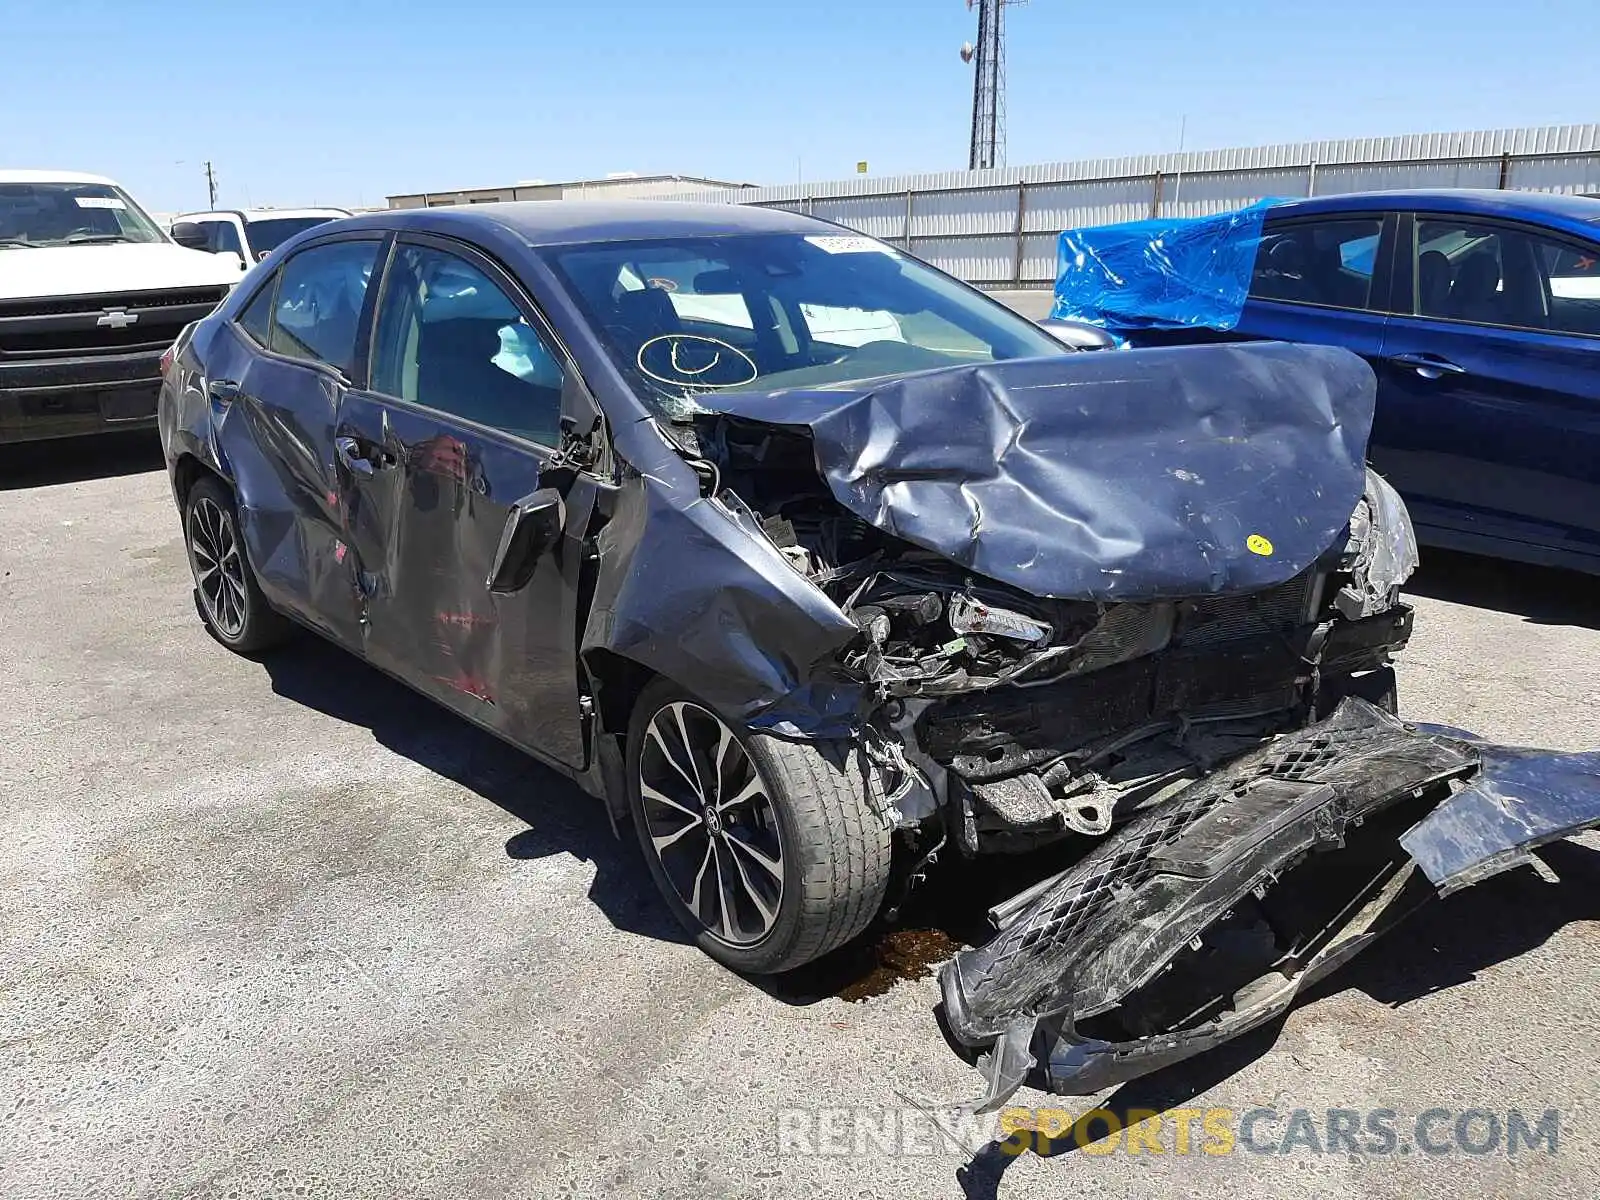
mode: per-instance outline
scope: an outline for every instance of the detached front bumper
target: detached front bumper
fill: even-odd
[[[159,368],[160,350],[146,350],[120,354],[102,354],[24,361],[0,359],[0,443],[73,436],[124,429],[154,427],[160,383]]]
[[[1110,836],[1073,868],[995,909],[999,933],[984,946],[960,954],[940,972],[946,1019],[956,1039],[989,1052],[978,1064],[987,1084],[977,1109],[997,1109],[1037,1068],[1050,1091],[1086,1095],[1201,1053],[1268,1021],[1289,1007],[1303,989],[1346,961],[1423,901],[1524,861],[1531,847],[1600,823],[1600,754],[1560,754],[1487,746],[1450,732],[1408,725],[1365,701],[1350,698],[1327,719],[1241,757]]]

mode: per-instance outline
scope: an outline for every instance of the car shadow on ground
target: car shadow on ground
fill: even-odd
[[[1549,883],[1529,867],[1519,867],[1419,910],[1350,963],[1308,991],[1296,1009],[1353,989],[1390,1008],[1475,980],[1479,972],[1533,950],[1568,925],[1600,922],[1600,849],[1567,840],[1541,848],[1538,853],[1560,881]],[[1281,1019],[1198,1057],[1125,1084],[1097,1104],[1084,1097],[1063,1097],[1058,1106],[1079,1115],[1092,1107],[1112,1113],[1121,1129],[1140,1119],[1186,1105],[1274,1049],[1285,1020]],[[1025,1134],[1010,1142],[990,1141],[956,1172],[958,1183],[969,1200],[993,1200],[1006,1169],[1022,1155],[1070,1159],[1086,1143],[1107,1135],[1107,1124],[1098,1120],[1084,1125],[1085,1137],[1067,1136],[1040,1142]]]
[[[660,900],[629,826],[614,834],[602,804],[565,777],[336,646],[306,634],[261,659],[276,693],[343,722],[367,728],[382,746],[470,790],[530,826],[507,840],[506,855],[521,861],[566,853],[596,865],[589,897],[617,929],[683,945],[691,941]],[[962,945],[988,939],[985,910],[1029,882],[1061,867],[1049,854],[967,862],[952,852],[933,885],[914,892],[895,923],[881,920],[849,946],[784,976],[746,976],[750,983],[781,1003],[801,1007],[834,997],[861,1001],[879,995],[901,980],[926,976]]]
[[[381,745],[470,790],[529,826],[508,839],[504,851],[512,860],[533,860],[564,853],[594,864],[596,872],[589,898],[618,929],[663,941],[688,942],[686,936],[660,901],[633,838],[614,835],[601,802],[585,794],[569,779],[337,647],[312,636],[304,636],[262,658],[276,693],[341,721],[365,727]]]
[[[1572,571],[1530,566],[1505,560],[1433,548],[1422,549],[1422,567],[1403,588],[1404,592],[1472,607],[1519,615],[1531,623],[1600,629],[1600,578]]]
[[[141,430],[64,439],[0,445],[0,490],[14,490],[118,477],[160,470],[164,464],[159,440],[154,430]]]

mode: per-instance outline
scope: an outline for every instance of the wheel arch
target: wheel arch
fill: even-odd
[[[594,647],[580,653],[588,697],[593,705],[592,744],[590,758],[599,793],[615,826],[619,827],[630,819],[624,770],[627,737],[633,711],[645,689],[662,676],[647,666],[609,649]]]
[[[200,479],[207,477],[214,478],[233,494],[234,490],[232,481],[190,451],[184,451],[174,462],[171,473],[172,484],[180,513],[186,508],[189,494]]]

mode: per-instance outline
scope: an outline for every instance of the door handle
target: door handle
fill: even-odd
[[[226,405],[236,399],[240,391],[240,384],[236,381],[225,379],[213,379],[208,382],[207,391],[211,400],[220,404]]]
[[[385,468],[393,464],[393,456],[381,450],[376,450],[369,455],[364,449],[360,439],[348,436],[337,436],[335,440],[335,448],[340,461],[355,474],[370,478],[377,469]]]
[[[1413,369],[1420,377],[1430,380],[1436,380],[1446,375],[1463,375],[1467,373],[1465,368],[1441,356],[1421,352],[1390,355],[1388,361],[1397,365]]]

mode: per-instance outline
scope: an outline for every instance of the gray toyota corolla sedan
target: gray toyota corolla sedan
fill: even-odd
[[[1339,349],[1263,344],[1083,355],[966,286],[885,244],[799,215],[744,207],[631,202],[609,205],[539,203],[377,214],[325,224],[287,243],[172,349],[159,421],[205,626],[227,648],[262,653],[297,625],[311,629],[572,777],[634,829],[663,900],[709,955],[742,972],[785,972],[854,939],[912,886],[941,887],[940,858],[1033,851],[1058,860],[993,911],[995,938],[952,959],[940,975],[949,1029],[986,1056],[984,1105],[997,1105],[1030,1074],[1060,1092],[1091,1091],[1209,1047],[1265,1020],[1416,903],[1499,870],[1535,844],[1600,818],[1594,756],[1509,751],[1397,719],[1391,657],[1408,639],[1412,614],[1398,594],[1417,557],[1404,504],[1365,464],[1375,382],[1362,360]]]

